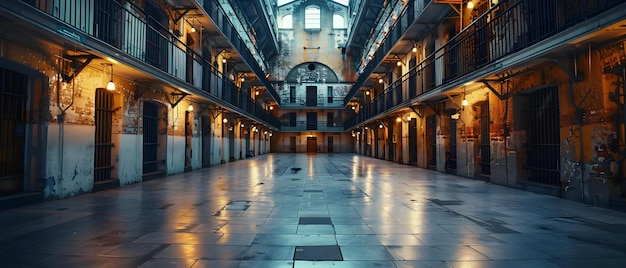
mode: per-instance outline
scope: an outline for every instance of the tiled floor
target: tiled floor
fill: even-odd
[[[115,189],[0,212],[0,267],[343,267],[626,267],[626,214],[550,197],[352,154],[271,154]]]

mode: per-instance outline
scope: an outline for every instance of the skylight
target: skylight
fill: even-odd
[[[276,0],[277,6],[280,6],[294,2],[296,0]],[[328,0],[345,6],[349,6],[348,5],[349,0]]]

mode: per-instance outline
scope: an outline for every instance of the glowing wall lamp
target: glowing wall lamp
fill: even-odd
[[[105,65],[108,65],[110,69],[110,81],[107,83],[106,88],[106,89],[110,91],[114,91],[116,88],[116,86],[112,79],[113,69],[112,64],[109,63]]]

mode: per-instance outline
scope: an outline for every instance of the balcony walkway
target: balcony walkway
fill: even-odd
[[[330,267],[622,267],[626,261],[626,214],[550,197],[352,154],[270,154],[115,189],[8,210],[0,211],[0,261],[4,267]]]

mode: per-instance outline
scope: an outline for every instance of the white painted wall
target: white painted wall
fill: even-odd
[[[194,135],[191,140],[192,151],[191,152],[191,163],[192,169],[198,169],[202,167],[202,137],[196,134],[195,133],[198,132],[196,129],[194,129]]]
[[[168,135],[166,163],[167,163],[166,173],[169,175],[184,172],[185,164],[185,136],[170,136]]]
[[[47,178],[43,190],[44,198],[49,199],[64,198],[74,196],[81,193],[92,191],[94,183],[93,181],[94,167],[94,146],[95,126],[65,124],[63,125],[57,124],[49,126],[48,131],[46,167],[45,178]]]
[[[126,185],[143,181],[142,180],[143,162],[143,135],[133,134],[114,134],[112,138],[115,140],[119,140],[116,144],[115,150],[117,150],[116,158],[114,158],[113,162],[116,166],[117,176],[120,181],[120,185]]]

